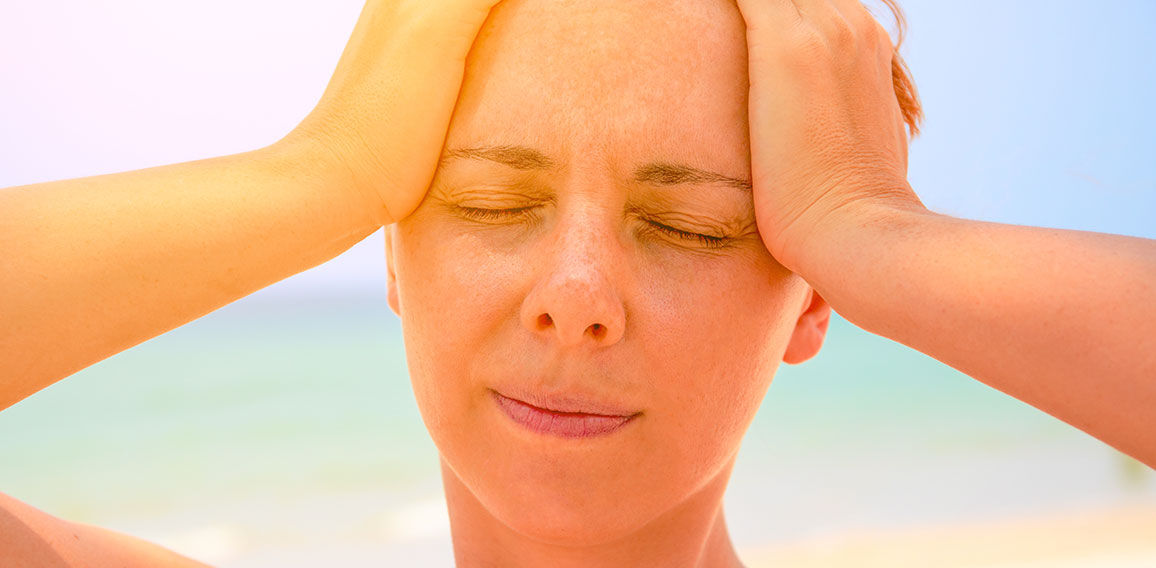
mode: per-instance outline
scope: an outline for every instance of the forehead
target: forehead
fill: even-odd
[[[505,0],[496,7],[467,59],[467,71],[446,144],[449,148],[488,144],[520,144],[538,148],[568,167],[623,160],[633,162],[663,158],[723,169],[739,177],[749,170],[747,115],[747,58],[743,19],[730,0]]]

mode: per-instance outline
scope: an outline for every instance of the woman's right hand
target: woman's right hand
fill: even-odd
[[[350,191],[356,203],[364,203],[376,222],[384,226],[404,218],[420,204],[435,172],[464,75],[465,60],[478,33],[497,0],[368,0],[329,84],[316,108],[279,144],[303,144],[318,151],[317,158],[331,164],[339,186]]]

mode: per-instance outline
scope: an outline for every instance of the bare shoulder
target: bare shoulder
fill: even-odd
[[[202,567],[206,565],[137,538],[98,527],[67,521],[48,514],[0,492],[0,566],[34,566],[47,568],[91,566],[146,567]]]

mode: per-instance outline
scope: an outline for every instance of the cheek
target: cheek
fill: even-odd
[[[427,426],[435,440],[463,430],[461,421],[481,399],[479,380],[470,374],[480,360],[492,354],[511,355],[508,343],[504,348],[497,346],[497,339],[510,334],[518,324],[517,315],[520,302],[521,263],[516,257],[499,254],[475,245],[473,236],[459,232],[438,230],[437,226],[413,221],[399,224],[395,245],[397,264],[396,273],[407,357],[414,393]]]
[[[662,422],[671,429],[665,436],[681,441],[687,455],[702,467],[718,467],[732,455],[760,405],[793,330],[804,288],[802,281],[767,257],[741,258],[692,271],[651,275],[640,280],[647,283],[640,296],[649,305],[637,313],[634,323],[645,360],[651,363],[651,391],[657,396],[656,411],[664,414]]]
[[[608,271],[608,281],[620,286],[627,316],[622,341],[582,364],[605,364],[650,413],[633,434],[585,450],[512,438],[493,420],[505,420],[481,405],[488,404],[486,371],[539,368],[549,353],[519,322],[520,306],[536,283],[549,276],[544,263],[525,250],[504,252],[465,232],[402,222],[395,241],[398,287],[410,372],[423,420],[446,462],[486,507],[509,525],[546,534],[597,537],[636,529],[692,494],[729,462],[757,409],[792,329],[796,279],[765,255],[706,258],[671,253],[665,257],[626,255],[624,272]],[[604,518],[607,508],[624,511],[610,523]]]

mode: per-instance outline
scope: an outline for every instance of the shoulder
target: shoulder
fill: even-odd
[[[156,567],[191,568],[205,565],[151,543],[123,534],[98,527],[67,521],[48,514],[0,492],[0,558],[0,565],[33,566],[48,568],[83,566]]]

